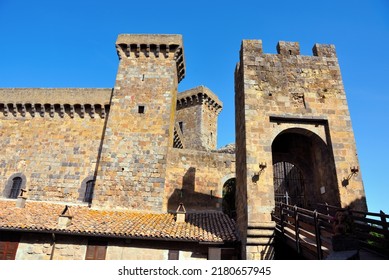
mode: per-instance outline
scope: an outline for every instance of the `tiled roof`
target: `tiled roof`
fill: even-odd
[[[235,223],[226,215],[220,212],[194,213],[187,214],[186,221],[182,223],[176,223],[174,214],[166,213],[159,214],[151,213],[138,213],[129,211],[97,210],[82,206],[69,206],[69,210],[68,214],[72,217],[71,224],[64,229],[58,226],[58,219],[66,205],[50,203],[30,201],[26,203],[25,208],[20,208],[16,207],[15,200],[2,200],[0,203],[0,229],[29,231],[46,232],[50,232],[98,236],[104,236],[134,238],[141,238],[188,241],[207,242],[233,242],[238,241],[235,231]]]

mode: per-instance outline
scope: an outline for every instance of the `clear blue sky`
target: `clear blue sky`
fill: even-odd
[[[356,138],[361,170],[370,211],[383,210],[389,214],[389,184],[386,176],[389,157],[388,147],[389,117],[389,0],[352,1],[348,0],[304,1],[263,1],[259,0],[221,1],[202,0],[192,1],[132,1],[65,0],[61,1],[45,0],[0,0],[0,87],[113,87],[118,63],[114,44],[119,33],[162,33],[183,35],[186,60],[187,75],[178,87],[180,91],[204,84],[215,92],[225,104],[219,119],[219,147],[234,141],[234,84],[233,75],[242,39],[263,39],[264,52],[275,53],[277,41],[299,41],[302,55],[311,55],[311,49],[314,43],[328,43],[336,46]]]

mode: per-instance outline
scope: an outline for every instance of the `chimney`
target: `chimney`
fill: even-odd
[[[23,194],[27,191],[23,189],[21,189],[20,195],[18,197],[16,201],[16,207],[20,208],[24,208],[25,206],[26,201],[27,197]]]
[[[181,223],[185,222],[186,214],[186,210],[183,204],[184,203],[180,203],[176,211],[176,221],[177,223]]]
[[[70,213],[70,207],[66,205],[64,209],[60,215],[59,214],[58,223],[58,228],[61,229],[66,229],[70,224],[71,226],[72,217]]]

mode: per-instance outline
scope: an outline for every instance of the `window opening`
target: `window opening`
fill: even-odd
[[[95,181],[94,180],[90,180],[86,182],[86,187],[84,199],[83,201],[86,202],[91,203],[93,198],[93,194]]]
[[[145,106],[138,106],[138,113],[140,114],[144,114],[145,108]]]
[[[179,127],[181,131],[182,134],[183,132],[183,123],[181,120],[179,123]]]
[[[14,177],[13,180],[11,189],[9,197],[10,198],[16,199],[19,196],[21,188],[22,180],[22,178],[20,177]]]
[[[168,256],[168,260],[179,260],[179,251],[177,250],[169,250]]]
[[[88,242],[86,255],[85,256],[85,260],[105,260],[107,247],[107,242],[98,240],[92,240]]]

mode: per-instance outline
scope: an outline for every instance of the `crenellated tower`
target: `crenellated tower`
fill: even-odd
[[[97,173],[93,206],[104,207],[112,207],[148,211],[161,212],[162,208],[168,148],[173,146],[174,126],[178,83],[185,77],[185,67],[182,40],[181,35],[119,35],[116,46],[120,61],[113,93],[109,117],[103,138],[101,157]]]
[[[263,53],[261,40],[244,40],[241,47],[240,59],[235,72],[235,87],[237,178],[237,202],[238,222],[244,245],[244,253],[248,259],[271,258],[273,253],[271,245],[273,238],[274,223],[271,216],[276,201],[283,201],[287,197],[288,203],[313,210],[326,203],[340,207],[350,207],[360,210],[367,210],[365,194],[359,168],[356,146],[347,102],[334,45],[315,44],[313,48],[313,56],[300,55],[299,43],[293,42],[278,42],[276,55]]]
[[[217,122],[218,116],[222,109],[223,104],[211,90],[204,86],[198,86],[198,87],[179,93],[177,99],[177,109],[176,122],[182,135],[182,141],[185,149],[206,150],[215,150],[217,145]]]

